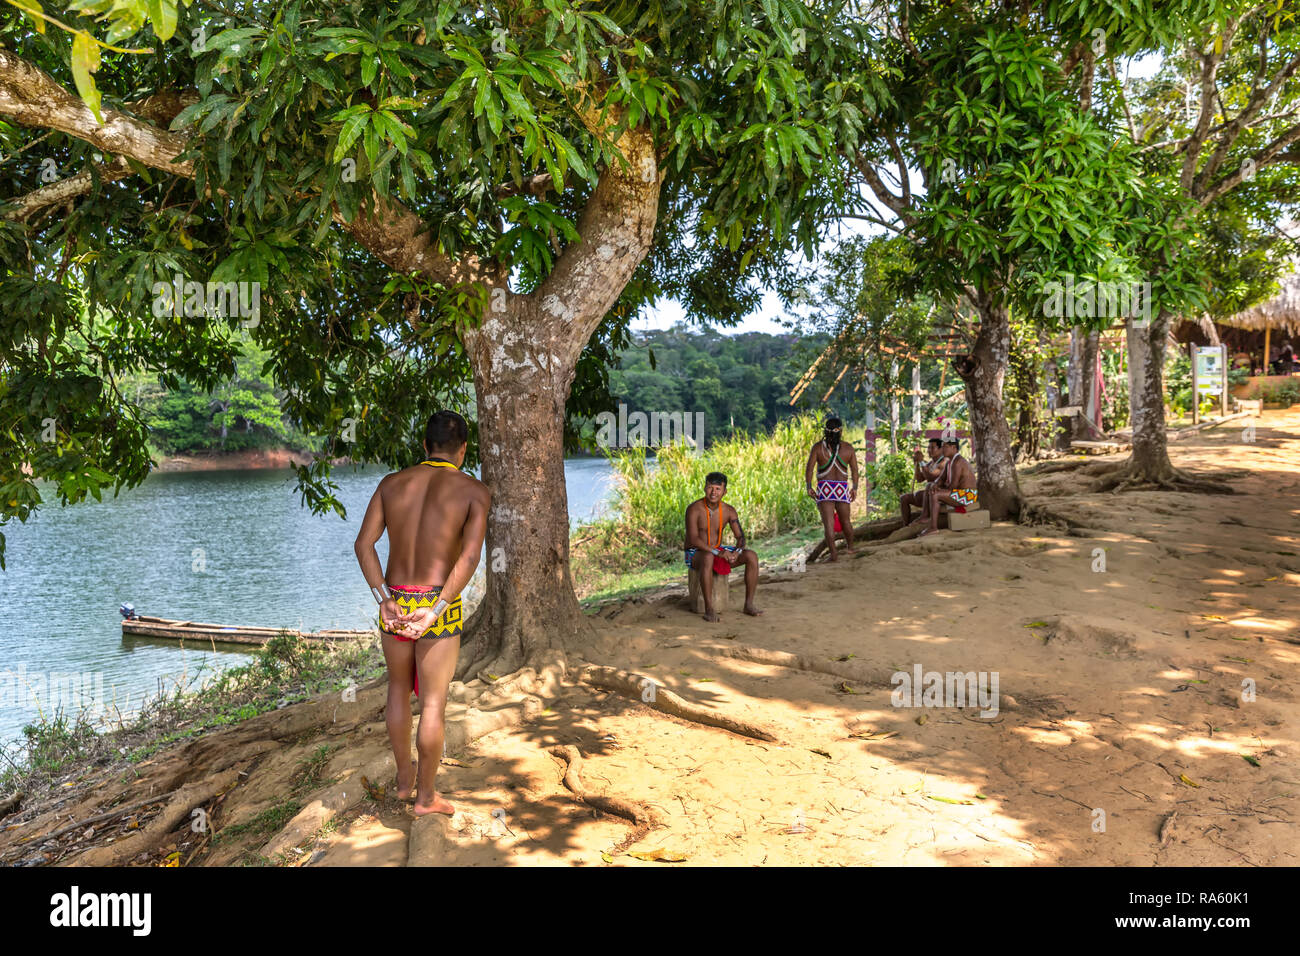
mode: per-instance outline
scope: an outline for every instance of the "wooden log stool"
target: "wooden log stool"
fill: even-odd
[[[738,571],[733,569],[732,575],[725,575],[713,574],[712,595],[715,614],[729,610],[729,600],[728,593],[730,579],[738,573],[743,574],[743,565]],[[704,600],[697,570],[693,567],[689,568],[688,584],[688,603],[693,612],[701,615],[705,613]]]
[[[983,508],[963,513],[950,510],[945,506],[948,528],[953,531],[961,531],[981,529],[987,529],[991,527],[990,513]]]

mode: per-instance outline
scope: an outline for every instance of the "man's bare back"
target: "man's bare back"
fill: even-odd
[[[389,475],[382,479],[376,491],[382,510],[382,519],[390,544],[385,579],[389,585],[445,585],[462,551],[462,545],[474,510],[485,520],[491,494],[483,483],[457,469],[420,464]]]

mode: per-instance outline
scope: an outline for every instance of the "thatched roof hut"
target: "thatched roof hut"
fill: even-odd
[[[1300,335],[1300,263],[1296,263],[1296,270],[1279,278],[1280,290],[1275,297],[1236,314],[1217,320],[1219,324],[1252,331],[1262,332],[1270,329],[1289,335]]]

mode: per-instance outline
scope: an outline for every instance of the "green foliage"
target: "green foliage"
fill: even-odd
[[[713,444],[701,455],[694,455],[683,445],[660,448],[652,468],[644,447],[612,451],[609,457],[618,474],[619,483],[614,505],[624,536],[640,540],[643,532],[662,551],[680,550],[684,542],[686,506],[703,496],[704,478],[709,472],[720,471],[729,476],[725,501],[736,509],[747,536],[752,538],[800,527],[816,520],[815,506],[804,490],[803,473],[810,447],[821,437],[821,427],[816,417],[805,415],[780,422],[769,436],[751,437],[743,433]]]
[[[175,390],[170,390],[140,374],[123,377],[123,392],[144,418],[153,445],[166,455],[207,450],[235,451],[285,447],[304,450],[320,444],[296,428],[282,412],[283,396],[261,369],[269,355],[250,343],[244,343],[236,361],[235,375],[202,392],[182,379]]]
[[[274,709],[282,702],[296,702],[324,692],[335,692],[382,675],[385,667],[380,649],[370,640],[338,641],[305,640],[282,635],[254,652],[253,662],[200,677],[188,687],[177,684],[143,703],[139,711],[118,716],[110,723],[92,723],[86,711],[72,717],[61,713],[43,716],[24,730],[24,739],[6,767],[0,768],[0,792],[49,790],[71,770],[122,758],[139,763],[175,741],[190,739],[216,727],[228,726]],[[319,753],[305,766],[305,772],[322,772]]]
[[[1141,196],[1141,185],[1127,148],[1115,139],[1091,116],[1080,111],[1077,95],[1063,84],[1052,41],[1004,17],[998,22],[948,24],[948,30],[927,36],[930,67],[924,101],[908,124],[929,186],[916,229],[918,253],[924,255],[923,283],[940,295],[953,296],[970,286],[1004,302],[1012,292],[1038,316],[1048,316],[1042,302],[1045,285],[1068,274],[1111,280],[1131,278],[1114,209]]]
[[[1281,405],[1287,407],[1300,400],[1300,383],[1289,381],[1277,384],[1265,384],[1261,386],[1260,395],[1265,403]]]
[[[886,511],[891,511],[896,507],[898,497],[912,490],[915,485],[913,478],[913,462],[911,456],[906,452],[878,454],[876,462],[866,464],[864,470],[866,479],[871,482],[872,487],[871,496],[872,500]]]
[[[202,394],[235,375],[237,321],[224,315],[153,315],[153,288],[173,280],[261,282],[263,314],[247,334],[267,355],[265,372],[283,396],[283,413],[319,446],[321,458],[297,470],[304,501],[315,511],[343,511],[329,479],[328,457],[342,454],[399,468],[415,460],[419,422],[436,407],[472,408],[463,334],[481,318],[487,290],[446,284],[383,265],[395,252],[389,237],[355,239],[347,228],[388,199],[416,216],[440,256],[477,258],[525,292],[536,290],[571,243],[603,169],[627,164],[618,141],[633,126],[651,134],[659,148],[660,215],[651,250],[581,358],[570,411],[581,418],[607,406],[605,367],[640,307],[674,295],[701,321],[732,323],[756,303],[762,283],[795,247],[812,253],[833,188],[823,167],[860,137],[866,117],[886,95],[884,77],[848,69],[875,41],[864,26],[798,0],[718,4],[683,0],[648,5],[534,3],[499,9],[415,2],[288,0],[229,8],[158,0],[89,0],[65,15],[70,30],[154,45],[152,56],[104,55],[91,89],[84,84],[100,47],[69,52],[66,32],[34,34],[21,15],[0,22],[5,49],[116,110],[148,100],[164,109],[159,124],[188,137],[192,182],[134,163],[131,177],[101,181],[92,145],[64,132],[0,125],[0,196],[22,197],[42,183],[43,163],[52,162],[60,178],[93,168],[91,191],[65,214],[0,226],[0,378],[0,521],[25,518],[40,502],[36,481],[53,480],[67,501],[139,483],[148,473],[147,425],[115,394],[121,378],[138,373],[178,392],[184,379]],[[35,438],[46,416],[58,421],[57,444]],[[341,440],[347,419],[357,423],[355,443]],[[533,188],[544,174],[552,190]]]
[[[1117,430],[1128,426],[1130,413],[1129,384],[1124,352],[1116,351],[1102,350],[1101,357],[1104,386],[1102,401],[1102,426],[1109,431]]]
[[[707,441],[711,442],[742,432],[768,432],[780,421],[797,414],[830,386],[834,376],[824,372],[796,407],[789,404],[791,388],[815,357],[817,347],[825,344],[823,337],[800,338],[756,333],[725,335],[710,329],[691,331],[680,325],[670,329],[639,334],[615,356],[616,367],[609,372],[609,408],[625,403],[629,415],[635,412],[704,412]],[[595,447],[596,424],[589,419],[582,430],[588,448]]]

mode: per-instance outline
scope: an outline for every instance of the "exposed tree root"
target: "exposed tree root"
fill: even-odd
[[[1028,526],[1052,526],[1063,527],[1069,535],[1087,537],[1087,532],[1092,529],[1090,525],[1051,509],[1037,499],[1026,499],[1019,518],[1019,523]]]
[[[1098,479],[1088,490],[1095,493],[1109,491],[1116,493],[1145,490],[1229,495],[1236,494],[1235,489],[1224,483],[1191,475],[1171,466],[1154,474],[1133,468],[1130,462],[1120,466],[1113,472]]]
[[[892,688],[897,685],[893,679],[894,672],[849,662],[830,661],[745,645],[712,645],[702,648],[714,656],[720,658],[731,658],[809,672],[826,674],[850,680],[862,685],[883,688]],[[1021,709],[1015,698],[1002,694],[999,699],[999,707],[1004,710],[1017,710]]]
[[[620,852],[643,838],[652,828],[663,825],[661,815],[647,806],[603,793],[587,790],[581,775],[583,757],[576,746],[552,746],[550,753],[564,761],[566,766],[563,778],[564,785],[580,800],[596,810],[622,818],[636,825],[636,830],[613,848],[615,852]]]
[[[26,795],[24,791],[17,791],[6,798],[0,801],[0,818],[18,811],[21,807],[22,802]]]
[[[900,517],[865,523],[853,529],[855,541],[865,541],[887,537],[893,532],[903,527],[903,520]],[[814,562],[828,549],[824,538],[806,555],[806,562]],[[836,541],[845,541],[844,533],[835,534]]]
[[[860,684],[881,687],[890,687],[892,672],[849,662],[836,662],[753,646],[728,644],[704,647],[715,658],[729,658],[840,677]]]
[[[91,826],[95,824],[116,818],[134,809],[166,801],[171,797],[172,793],[164,793],[126,803],[99,814],[68,824],[48,833],[30,836],[21,838],[20,842],[25,843],[36,841],[46,841],[54,839],[68,832]]]
[[[1118,466],[1117,462],[1109,461],[1098,461],[1092,458],[1068,458],[1059,460],[1051,461],[1032,466],[1024,470],[1023,476],[1034,477],[1068,471],[1091,475],[1101,474]]]
[[[172,795],[163,810],[138,833],[112,844],[89,849],[72,860],[71,866],[109,866],[126,864],[142,853],[147,853],[157,848],[179,824],[190,817],[193,810],[236,784],[241,767],[233,767],[226,771],[202,781],[186,785]]]
[[[594,686],[610,690],[643,703],[655,710],[693,722],[722,729],[749,738],[775,743],[779,739],[768,730],[743,720],[718,714],[686,701],[654,680],[602,665],[590,665],[582,672],[581,679]]]

